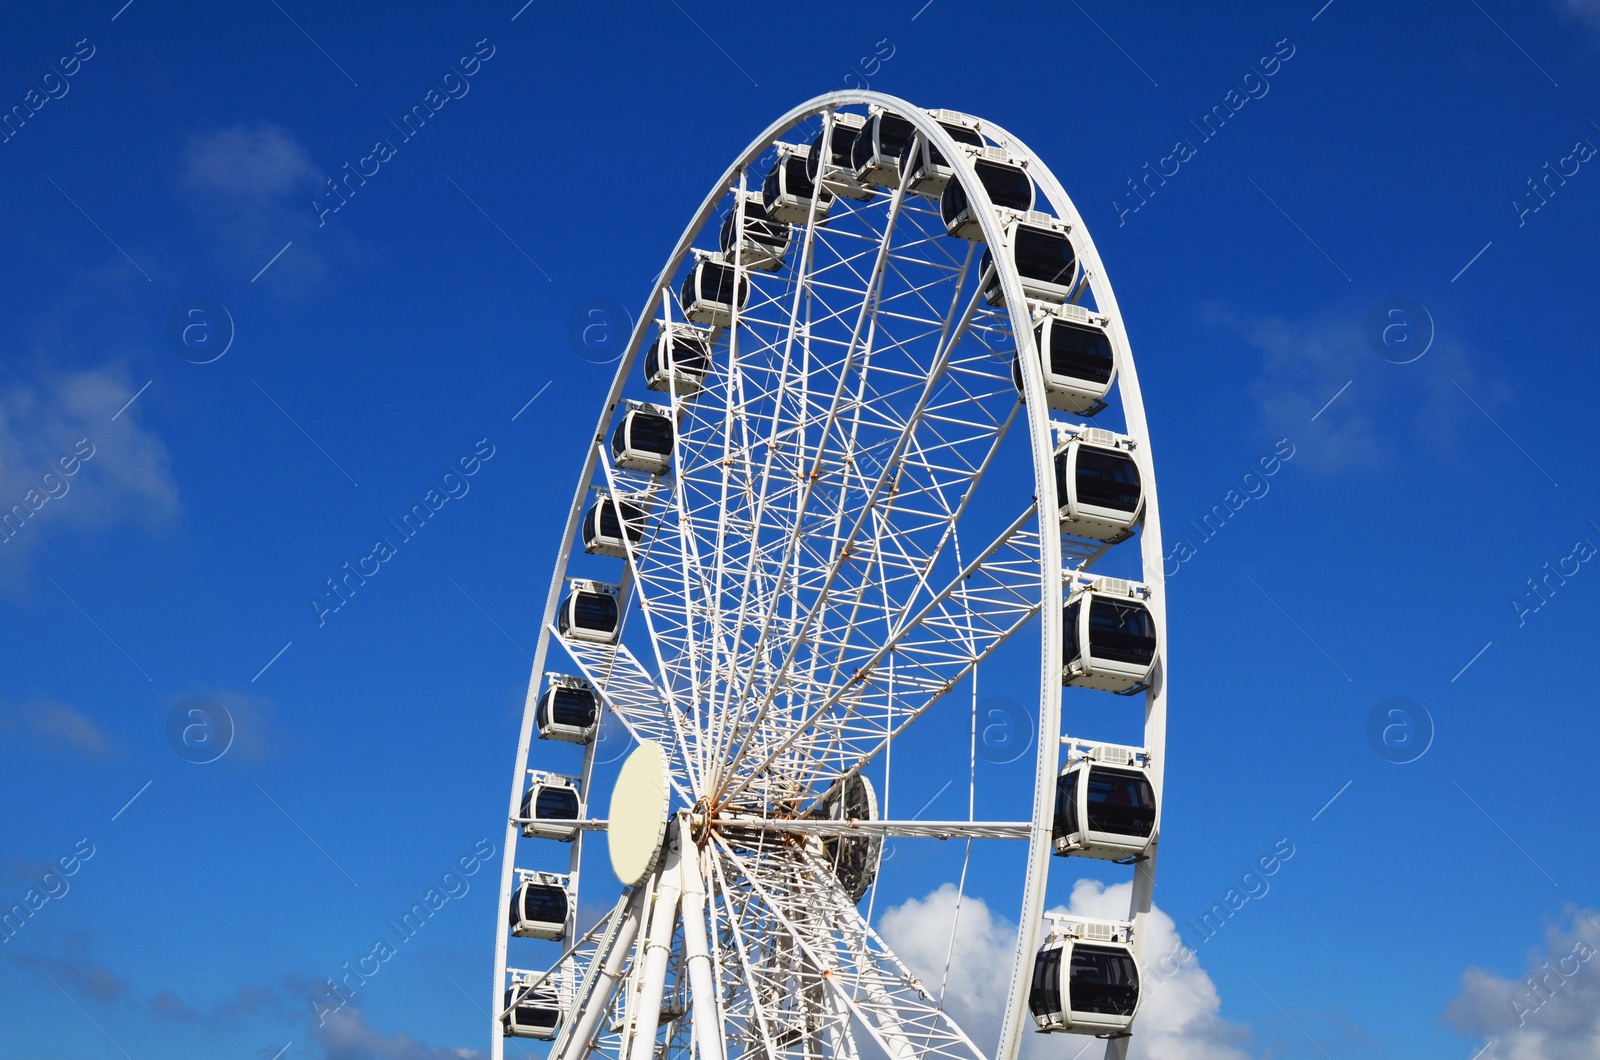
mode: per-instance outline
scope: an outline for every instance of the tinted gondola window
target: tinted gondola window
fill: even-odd
[[[841,167],[849,164],[855,143],[860,133],[860,130],[836,124],[833,128],[829,140],[829,163]],[[819,133],[812,144],[806,164],[806,173],[808,180],[814,183],[817,179],[823,148],[823,140],[826,133]]]
[[[597,711],[594,695],[586,690],[559,687],[554,690],[550,711],[553,716],[552,720],[556,724],[581,728],[588,728],[594,724]]]
[[[623,422],[631,427],[627,435],[630,448],[663,456],[669,455],[672,451],[673,441],[672,423],[668,418],[648,413],[635,413]]]
[[[1080,656],[1078,628],[1081,601],[1074,601],[1066,606],[1063,619],[1064,635],[1064,651],[1063,658],[1066,663],[1070,663]]]
[[[745,207],[744,233],[750,241],[780,251],[787,246],[789,239],[789,224],[769,220],[764,209],[748,201]],[[736,249],[737,209],[730,211],[723,221],[719,236],[720,250],[731,256]]]
[[[1029,1009],[1034,1016],[1048,1019],[1061,1012],[1060,976],[1062,949],[1052,948],[1039,953],[1036,958],[1029,996]]]
[[[1130,1016],[1137,1005],[1139,988],[1136,964],[1129,953],[1122,949],[1078,943],[1073,948],[1069,982],[1069,1004],[1073,1011]]]
[[[974,163],[978,178],[988,192],[995,205],[1002,208],[1024,211],[1032,208],[1034,201],[1033,183],[1026,173],[1013,167],[981,160]]]
[[[1110,381],[1114,364],[1109,338],[1101,329],[1082,327],[1064,320],[1054,320],[1049,330],[1049,363],[1052,374],[1104,385]]]
[[[1089,771],[1087,786],[1087,813],[1089,830],[1131,836],[1148,837],[1152,832],[1155,820],[1155,800],[1153,788],[1146,776],[1141,772],[1093,766]]]
[[[618,609],[616,599],[608,594],[599,593],[579,592],[576,598],[573,611],[576,625],[581,628],[600,631],[607,631],[615,628],[618,616]]]
[[[568,900],[565,890],[559,886],[536,884],[521,889],[514,895],[510,915],[513,926],[524,920],[542,924],[561,924],[565,922],[568,910]]]
[[[1141,496],[1141,484],[1137,466],[1131,456],[1121,452],[1080,445],[1077,454],[1075,483],[1078,503],[1132,513],[1138,509]],[[1066,484],[1058,481],[1058,488]]]
[[[1071,284],[1075,275],[1075,251],[1070,240],[1065,235],[1021,225],[1014,236],[1014,258],[1019,274],[1030,279],[1066,286]]]
[[[569,788],[545,786],[539,789],[534,805],[535,812],[532,816],[542,820],[576,820],[579,809],[579,803],[576,792]]]
[[[1054,837],[1059,838],[1069,836],[1079,831],[1077,808],[1077,797],[1079,770],[1073,769],[1058,779],[1057,799],[1054,823]]]
[[[1096,596],[1092,603],[1089,616],[1089,631],[1092,653],[1096,659],[1134,664],[1148,664],[1153,660],[1156,647],[1154,627],[1150,614],[1141,604]]]

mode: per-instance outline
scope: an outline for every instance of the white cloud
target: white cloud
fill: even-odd
[[[314,1041],[323,1048],[326,1060],[480,1060],[485,1054],[479,1050],[461,1047],[438,1047],[419,1042],[402,1033],[384,1034],[369,1025],[360,1009],[352,1006],[331,1013],[322,1025],[313,1025],[310,1032]]]
[[[109,739],[96,722],[67,704],[54,701],[42,701],[30,705],[23,713],[24,720],[37,739],[48,744],[66,744],[94,758],[108,758],[112,750]]]
[[[1563,20],[1580,24],[1592,32],[1600,33],[1600,0],[1553,0],[1553,5],[1557,13]]]
[[[954,922],[955,932],[945,1010],[984,1048],[997,1039],[1017,927],[993,913],[981,899],[965,896],[956,917],[956,886],[946,883],[925,897],[886,910],[879,919],[878,932],[914,973],[935,993],[942,977]],[[1155,985],[1147,972],[1147,986],[1128,1060],[1244,1060],[1248,1055],[1235,1047],[1249,1036],[1249,1029],[1220,1017],[1220,999],[1212,980],[1195,959],[1181,964],[1175,974]],[[1131,884],[1104,885],[1093,880],[1079,880],[1064,911],[1102,919],[1123,919],[1129,907]],[[1179,941],[1172,919],[1156,908],[1149,919],[1146,954],[1172,953]],[[1024,1055],[1067,1060],[1073,1051],[1063,1051],[1060,1042],[1030,1033],[1024,1040]],[[1099,1056],[1093,1048],[1086,1056]]]
[[[296,192],[314,188],[320,178],[307,153],[288,130],[269,122],[253,126],[242,125],[212,133],[192,136],[185,149],[183,182],[186,188],[243,206],[259,207],[273,203]]]
[[[170,471],[170,456],[162,439],[140,426],[137,403],[112,421],[112,417],[137,393],[125,371],[113,367],[67,373],[46,372],[29,381],[0,385],[0,517],[5,521],[0,537],[0,582],[17,582],[21,555],[36,546],[50,526],[99,527],[132,521],[153,530],[177,512],[177,488]]]
[[[1591,909],[1571,911],[1568,926],[1551,925],[1546,929],[1543,947],[1536,947],[1528,956],[1526,973],[1521,979],[1506,979],[1480,968],[1468,968],[1461,976],[1461,992],[1443,1011],[1443,1021],[1462,1034],[1473,1036],[1488,1046],[1482,1053],[1483,1060],[1591,1060],[1600,1054],[1600,962],[1594,959],[1600,952],[1600,912]]]

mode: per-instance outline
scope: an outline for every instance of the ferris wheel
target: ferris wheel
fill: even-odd
[[[822,95],[783,116],[736,158],[691,220],[650,294],[603,407],[556,559],[518,743],[501,878],[492,1057],[522,1037],[546,1040],[550,1060],[765,1057],[1014,1060],[1028,1030],[1100,1035],[1108,1058],[1126,1055],[1141,996],[1140,962],[1156,866],[1165,747],[1165,624],[1157,502],[1147,427],[1123,321],[1093,242],[1059,182],[1027,147],[992,122],[871,92]],[[930,843],[944,838],[1014,850],[1019,929],[997,1040],[975,1041],[945,1010],[942,985],[916,977],[870,922],[888,842]],[[908,741],[931,726],[957,733],[974,787],[979,682],[1037,695],[1033,768],[1009,815],[921,821],[899,810]],[[1049,876],[1071,856],[1116,863],[1133,888],[1128,915],[1111,921],[1046,911]]]

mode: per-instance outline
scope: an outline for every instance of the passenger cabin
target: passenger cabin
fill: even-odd
[[[536,710],[537,728],[541,739],[587,745],[594,738],[599,718],[599,703],[593,687],[583,678],[551,674],[547,688],[541,695]]]
[[[1089,922],[1057,921],[1037,954],[1028,999],[1029,1009],[1040,1032],[1070,1031],[1110,1038],[1127,1036],[1140,1002],[1140,973],[1130,946],[1128,926]]]
[[[522,878],[512,894],[509,911],[509,922],[513,936],[557,940],[563,938],[571,908],[566,876],[551,873],[517,870]]]
[[[875,107],[852,145],[850,159],[855,179],[861,184],[895,188],[901,183],[900,158],[914,135],[914,126],[905,118]]]
[[[769,219],[796,225],[821,224],[825,221],[834,196],[826,190],[819,192],[808,168],[809,146],[779,143],[777,147],[777,158],[765,176],[762,187],[762,203]]]
[[[1111,543],[1130,537],[1143,514],[1144,500],[1140,472],[1132,453],[1133,439],[1097,428],[1082,427],[1060,430],[1067,437],[1059,444],[1054,459],[1061,531],[1072,536]]]
[[[939,148],[927,137],[919,133],[908,141],[899,158],[899,170],[907,175],[906,190],[910,193],[938,200],[955,173]],[[984,147],[984,140],[978,131],[979,121],[975,118],[945,109],[931,112],[941,127],[958,143],[978,148]]]
[[[612,435],[610,446],[614,465],[619,468],[641,471],[656,475],[665,474],[671,466],[674,440],[674,423],[668,408],[640,403],[630,403],[630,407],[619,421]]]
[[[1078,286],[1080,270],[1069,226],[1045,214],[1036,211],[1023,215],[1012,215],[1006,218],[1004,252],[1016,268],[1025,298],[1059,304],[1069,300]],[[993,248],[985,248],[980,273],[989,277],[983,291],[989,304],[999,306],[1005,302],[999,271],[990,272]]]
[[[516,982],[505,991],[501,1018],[504,1036],[548,1040],[555,1038],[567,1015],[556,988],[547,978],[531,986],[527,981]]]
[[[835,196],[858,200],[869,200],[873,194],[872,188],[863,184],[855,178],[852,157],[854,146],[866,122],[864,116],[836,111],[830,117],[827,124],[810,145],[807,161],[807,177],[814,185],[819,184],[825,192]]]
[[[791,240],[791,226],[786,222],[771,218],[766,211],[760,192],[743,192],[742,197],[743,217],[741,226],[739,201],[730,209],[720,229],[719,242],[723,257],[729,262],[738,262],[742,267],[766,271],[778,271],[784,266],[786,253]]]
[[[1154,619],[1143,600],[1149,596],[1148,587],[1115,578],[1098,578],[1072,588],[1063,612],[1063,685],[1128,694],[1143,690],[1154,666],[1158,643]]]
[[[655,340],[646,353],[643,368],[647,388],[690,397],[701,390],[712,363],[712,348],[710,332],[687,324],[662,322],[659,326]]]
[[[558,633],[565,639],[600,644],[615,644],[620,626],[620,611],[617,588],[597,582],[573,579],[568,593],[561,603],[558,613]]]
[[[631,500],[603,495],[587,510],[582,523],[582,536],[585,553],[615,558],[627,558],[630,548],[636,548],[644,538],[645,508]]]
[[[579,830],[574,822],[579,819],[581,804],[575,778],[544,772],[530,770],[529,786],[523,797],[520,816],[523,836],[531,838],[545,838],[571,842]]]
[[[1054,305],[1034,302],[1034,352],[1041,358],[1047,407],[1076,415],[1093,416],[1106,407],[1105,399],[1115,378],[1115,362],[1108,330],[1109,319],[1072,304]],[[1013,379],[1019,393],[1023,392],[1021,362],[1013,358]],[[1016,357],[1023,356],[1020,345]]]
[[[970,152],[977,178],[994,206],[1002,210],[1024,213],[1032,210],[1035,204],[1035,186],[1021,164],[999,148],[986,147]],[[952,178],[943,185],[939,198],[941,218],[949,235],[974,241],[983,241],[980,216],[961,182]]]
[[[727,327],[732,325],[736,310],[743,308],[749,297],[749,280],[731,261],[718,254],[697,253],[695,262],[685,277],[680,293],[684,316],[690,322],[716,327]]]
[[[875,880],[880,866],[883,842],[881,836],[863,836],[823,837],[822,844],[824,859],[830,864],[853,902],[860,902]],[[868,778],[860,774],[851,774],[839,780],[832,793],[818,803],[817,810],[825,819],[833,821],[875,821],[880,817],[875,792]]]
[[[1126,863],[1143,858],[1149,849],[1157,819],[1157,796],[1149,775],[1149,755],[1141,749],[1109,745],[1080,745],[1073,741],[1066,766],[1059,776],[1052,834],[1052,853],[1058,856],[1078,856]]]

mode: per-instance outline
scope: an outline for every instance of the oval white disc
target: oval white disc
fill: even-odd
[[[666,757],[659,743],[645,740],[635,749],[624,763],[612,792],[608,816],[607,838],[613,870],[623,884],[633,886],[641,884],[655,868],[661,853],[669,814],[670,794]]]

